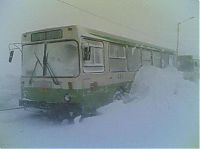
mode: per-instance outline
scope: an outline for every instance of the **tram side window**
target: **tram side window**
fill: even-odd
[[[161,67],[161,57],[160,52],[153,51],[153,65],[157,67]]]
[[[164,68],[168,66],[169,64],[169,54],[165,53],[163,53],[162,56],[162,67]]]
[[[175,55],[169,55],[169,65],[171,66],[175,66],[176,64],[176,60]]]
[[[125,47],[122,45],[121,45],[110,43],[109,46],[109,61],[110,71],[113,72],[122,72],[127,71],[127,65],[126,54]]]
[[[151,55],[151,51],[146,50],[142,50],[142,65],[151,65],[152,63]]]
[[[135,47],[131,47],[127,48],[127,54],[128,68],[129,71],[135,71],[139,70],[139,69],[141,66],[141,55],[140,50]]]
[[[83,43],[82,44],[82,48],[83,64],[83,68],[84,72],[103,72],[104,70],[104,65],[103,48],[103,44],[100,42],[92,41],[88,41]]]

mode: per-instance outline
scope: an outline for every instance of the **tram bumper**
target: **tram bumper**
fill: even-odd
[[[51,106],[47,103],[42,101],[37,101],[24,98],[22,99],[20,99],[19,102],[19,106],[22,106],[26,108],[32,107],[42,109],[47,109]]]

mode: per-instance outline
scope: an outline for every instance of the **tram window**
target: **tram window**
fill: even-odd
[[[168,66],[169,64],[169,54],[165,53],[162,53],[162,67],[164,68]]]
[[[43,71],[41,66],[37,64],[36,64],[38,60],[42,61],[43,57],[44,44],[35,44],[31,45],[24,45],[23,47],[22,68],[22,74],[25,76],[42,76],[42,71]],[[35,70],[34,72],[34,68],[35,66]]]
[[[146,50],[142,50],[142,64],[145,65],[151,65],[152,63],[151,55],[151,51]]]
[[[89,48],[85,48],[83,51],[83,54],[84,66],[103,66],[103,49],[98,47],[87,47]]]
[[[78,47],[77,43],[74,41],[61,41],[63,42],[59,42],[47,43],[47,45],[46,50],[47,48],[48,64],[49,66],[52,70],[56,76],[70,76],[74,77],[78,75],[79,73]],[[51,76],[50,72],[48,70],[46,76]]]
[[[161,57],[160,52],[157,52],[153,51],[153,65],[157,67],[161,67]]]
[[[90,60],[91,51],[90,47],[84,47],[83,52],[83,60],[86,61]]]
[[[101,42],[86,40],[88,42],[83,42],[82,45],[83,62],[83,68],[84,72],[103,72],[104,70],[104,61],[103,48],[103,44]]]
[[[169,65],[171,66],[175,66],[175,60],[176,62],[175,57],[174,55],[173,55],[169,55]]]
[[[110,71],[113,72],[120,72],[120,71],[122,72],[127,71],[127,65],[126,54],[125,47],[122,45],[110,43],[109,48],[109,61]]]
[[[109,49],[109,57],[112,58],[126,58],[125,49],[126,48],[122,45],[114,44],[110,44]]]
[[[141,66],[141,55],[140,50],[135,47],[131,47],[127,48],[127,54],[128,68],[129,71],[135,71],[139,70],[139,69]]]

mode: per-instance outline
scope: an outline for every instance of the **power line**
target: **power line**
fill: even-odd
[[[64,4],[69,6],[73,8],[83,12],[92,16],[96,17],[100,19],[111,23],[122,27],[132,31],[135,32],[137,32],[141,34],[145,35],[146,39],[148,40],[150,39],[146,37],[152,37],[152,34],[151,36],[148,34],[144,32],[140,31],[139,31],[136,29],[128,25],[121,23],[117,21],[115,21],[106,17],[99,15],[95,13],[79,7],[69,3],[70,2],[67,2],[63,0],[55,0],[57,1]],[[157,38],[160,38],[160,36],[154,34],[153,36]],[[167,33],[168,36],[171,36],[176,34]],[[167,40],[170,41],[172,40]]]
[[[143,34],[149,36],[149,35],[143,32],[139,31],[138,30],[133,28],[133,27],[128,26],[130,25],[126,25],[116,21],[110,19],[96,14],[92,12],[82,8],[78,7],[67,2],[63,0],[55,0],[57,1],[64,4],[76,9],[78,9],[78,10],[88,14],[94,16],[103,20],[117,25],[128,29],[135,32],[135,31]]]

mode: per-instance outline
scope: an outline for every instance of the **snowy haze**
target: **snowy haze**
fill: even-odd
[[[171,49],[176,49],[176,35],[177,23],[182,21],[192,16],[196,17],[196,18],[182,24],[180,30],[180,54],[191,54],[198,58],[198,23],[199,17],[198,12],[199,2],[196,0],[166,0],[168,1],[160,0],[86,0],[83,1],[79,0],[65,0],[69,3],[92,12],[98,15],[106,18],[112,20],[112,22],[123,24],[122,26],[103,20],[80,11],[55,0],[1,0],[0,3],[0,19],[1,23],[0,32],[0,67],[3,71],[0,73],[5,73],[20,74],[20,53],[16,51],[12,64],[8,64],[8,43],[13,42],[20,42],[21,35],[23,32],[58,26],[62,26],[74,24],[81,25],[119,35],[122,35],[126,37],[151,43]]]
[[[131,93],[127,95],[120,101],[116,101],[108,105],[98,109],[99,116],[84,119],[83,123],[79,123],[79,117],[76,118],[74,125],[69,125],[66,120],[61,124],[57,124],[41,113],[19,110],[0,112],[0,147],[189,147],[198,147],[199,142],[198,125],[198,83],[196,83],[183,79],[183,74],[172,67],[161,69],[150,66],[145,66],[140,69],[136,76],[136,80],[132,86]],[[0,0],[0,71],[0,108],[7,108],[17,106],[20,95],[20,83],[19,76],[21,72],[20,52],[16,51],[12,63],[8,64],[8,44],[11,42],[20,42],[21,34],[28,31],[36,30],[46,28],[64,26],[75,24],[80,25],[146,42],[172,49],[176,49],[176,35],[177,23],[186,19],[192,16],[197,17],[180,25],[180,54],[191,54],[197,57],[199,49],[198,44],[198,27],[199,13],[198,15],[199,1],[195,0],[65,0],[69,3],[111,20],[116,23],[109,22],[90,15],[68,6],[55,0]],[[124,25],[116,25],[119,23]]]

